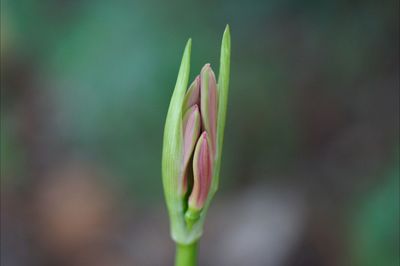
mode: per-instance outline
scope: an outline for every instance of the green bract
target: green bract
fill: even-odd
[[[195,104],[196,94],[191,94],[192,90],[197,89],[199,78],[193,82],[187,95],[190,68],[191,38],[187,42],[181,63],[175,88],[172,96],[167,115],[164,132],[162,160],[162,172],[164,192],[170,219],[171,233],[173,240],[178,243],[186,245],[196,242],[201,236],[205,217],[210,203],[218,187],[226,114],[230,67],[230,37],[229,26],[227,26],[223,35],[221,49],[219,74],[217,88],[217,95],[211,95],[209,99],[202,100],[201,105]],[[205,176],[207,181],[202,191],[203,195],[206,187],[206,200],[199,203],[198,208],[188,208],[188,195],[193,187],[186,188],[183,184],[186,173],[183,167],[183,161],[187,162],[189,148],[192,159],[194,144],[190,141],[197,141],[196,155],[194,156],[197,164],[192,167],[200,167],[194,170],[195,173],[200,173],[200,177]],[[207,75],[205,79],[208,83],[209,77],[213,77],[210,84],[203,84],[204,93],[208,92],[208,86],[215,85],[214,75],[210,66],[206,65],[203,69],[202,76]],[[189,120],[193,129],[188,133],[188,142],[185,156],[184,145],[184,124]],[[214,126],[204,125],[204,121],[208,124],[210,111],[216,111],[216,131]],[[204,132],[199,137],[199,117],[201,112],[204,117],[201,128]],[[213,100],[217,101],[217,110],[211,106],[209,110],[207,104]],[[206,175],[211,172],[211,180],[209,180],[210,175]],[[197,109],[204,109],[203,113]],[[208,172],[208,167],[213,168]]]

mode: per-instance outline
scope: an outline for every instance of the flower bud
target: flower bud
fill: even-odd
[[[200,115],[199,110],[197,105],[194,105],[187,110],[184,116],[183,121],[183,163],[182,168],[183,178],[183,182],[181,195],[184,196],[187,191],[187,167],[190,159],[192,155],[197,141],[200,133]]]
[[[165,124],[162,159],[162,178],[166,203],[170,220],[172,238],[178,243],[188,245],[198,240],[202,233],[205,218],[210,202],[218,188],[221,159],[228,95],[230,64],[230,31],[227,25],[222,40],[218,84],[217,88],[216,78],[209,64],[205,65],[200,73],[189,87],[191,40],[187,42],[182,58],[175,87],[173,92],[168,110]]]
[[[200,106],[203,126],[205,130],[209,135],[212,154],[216,151],[216,135],[217,113],[217,97],[217,86],[215,76],[210,66],[210,64],[206,64],[201,71],[200,77],[201,81],[200,92],[201,101],[200,99]]]
[[[183,110],[185,111],[186,110],[195,104],[200,105],[200,76],[197,76],[193,82],[189,87],[185,95],[183,106]]]
[[[193,159],[193,186],[191,194],[189,198],[189,208],[197,210],[201,210],[207,198],[211,182],[212,174],[212,164],[209,145],[208,143],[207,132],[204,131],[200,137],[197,143],[194,154]]]

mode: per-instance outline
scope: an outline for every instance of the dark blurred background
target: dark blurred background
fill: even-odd
[[[116,266],[123,265],[164,266],[173,265],[174,245],[170,239],[161,181],[161,152],[164,121],[185,43],[189,37],[193,37],[191,80],[208,61],[218,74],[220,42],[225,25],[230,23],[232,36],[231,81],[220,188],[210,210],[200,248],[199,265],[224,266],[394,266],[399,264],[399,1],[298,1],[294,0],[202,1],[155,1],[1,0],[1,266]]]

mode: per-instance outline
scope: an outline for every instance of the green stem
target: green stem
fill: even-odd
[[[197,264],[197,253],[198,241],[194,243],[188,245],[184,245],[177,243],[176,248],[175,266],[196,266]]]

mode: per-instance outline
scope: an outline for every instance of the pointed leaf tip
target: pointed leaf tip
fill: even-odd
[[[230,28],[229,24],[227,24],[224,31],[224,34],[230,34]]]
[[[191,49],[192,44],[192,40],[193,39],[189,38],[185,46],[183,57],[182,59],[188,58],[190,61]]]
[[[189,50],[189,54],[190,53],[192,44],[192,40],[193,39],[189,38],[186,44],[185,48]]]
[[[225,47],[225,49],[229,49],[230,50],[231,37],[230,34],[230,29],[229,25],[227,25],[223,34],[222,43],[222,47]]]

